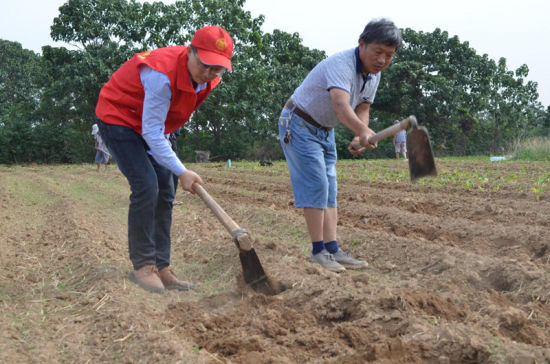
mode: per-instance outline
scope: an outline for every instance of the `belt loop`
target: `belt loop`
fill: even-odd
[[[291,98],[289,98],[286,103],[284,107],[288,109],[291,112],[295,111],[296,105]]]

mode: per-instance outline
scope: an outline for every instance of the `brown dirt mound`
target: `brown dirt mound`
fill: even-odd
[[[310,246],[300,210],[295,210],[285,163],[263,168],[230,168],[209,164],[190,166],[204,178],[206,188],[224,209],[256,239],[254,247],[267,273],[286,289],[274,296],[259,294],[243,283],[238,253],[229,235],[196,196],[177,191],[183,205],[174,208],[172,264],[178,275],[197,283],[197,291],[152,295],[138,288],[126,279],[130,266],[127,256],[126,219],[128,196],[127,183],[117,170],[97,174],[92,166],[0,167],[0,311],[0,362],[114,362],[285,363],[550,363],[550,197],[547,192],[536,195],[530,192],[534,175],[550,168],[549,164],[459,162],[437,161],[443,178],[411,185],[406,179],[406,164],[396,161],[340,163],[339,238],[342,247],[370,263],[366,269],[335,274],[307,262]],[[468,186],[454,177],[467,169],[491,178],[468,181]],[[382,170],[397,176],[393,183],[377,178]]]

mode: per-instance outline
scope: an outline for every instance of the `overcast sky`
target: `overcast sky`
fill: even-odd
[[[478,54],[488,54],[494,61],[505,56],[509,70],[514,70],[526,63],[530,70],[528,79],[538,82],[539,100],[545,107],[550,105],[550,27],[549,22],[550,0],[525,0],[521,1],[499,0],[466,0],[456,1],[434,0],[404,0],[382,1],[346,0],[246,0],[245,7],[255,17],[262,13],[265,17],[263,31],[270,32],[276,28],[290,33],[299,32],[305,46],[324,50],[329,54],[355,46],[359,35],[367,22],[373,18],[385,17],[392,19],[399,28],[410,28],[416,31],[432,32],[436,27],[449,32],[450,36],[457,35],[461,42],[468,41]],[[42,45],[64,45],[54,43],[49,36],[53,18],[58,15],[58,8],[66,1],[60,0],[3,0],[0,15],[0,38],[21,43],[24,48],[40,53]]]

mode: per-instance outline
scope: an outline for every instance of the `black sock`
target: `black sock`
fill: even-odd
[[[316,242],[312,242],[312,246],[313,246],[312,250],[312,254],[314,255],[319,253],[320,252],[325,249],[325,245],[323,240]]]
[[[334,240],[327,243],[325,243],[325,247],[328,252],[332,254],[336,253],[338,250],[338,245],[336,240]]]

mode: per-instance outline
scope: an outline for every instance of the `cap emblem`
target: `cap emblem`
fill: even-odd
[[[224,39],[223,38],[220,38],[216,41],[215,45],[218,50],[223,51],[226,49],[226,43]]]

